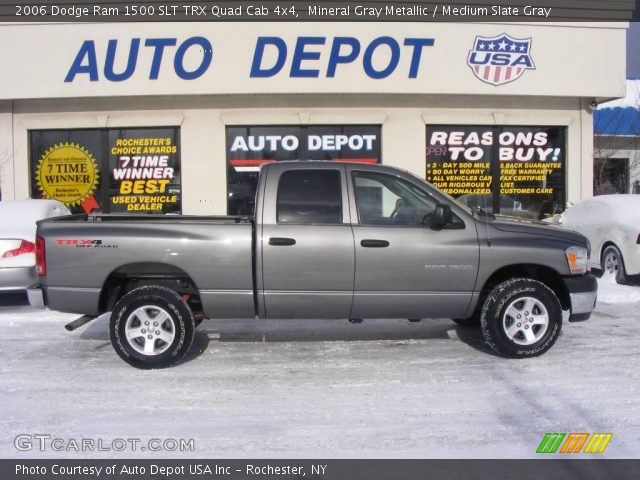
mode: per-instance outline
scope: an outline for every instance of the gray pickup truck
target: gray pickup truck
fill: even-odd
[[[416,176],[388,166],[351,163],[304,161],[265,164],[260,172],[255,207],[255,218],[238,217],[77,215],[38,222],[36,252],[39,283],[28,290],[31,304],[85,315],[68,326],[69,330],[105,312],[110,312],[110,339],[115,350],[127,363],[140,368],[161,368],[178,362],[192,345],[195,327],[205,318],[343,318],[358,323],[364,318],[450,318],[462,325],[480,325],[486,342],[501,356],[519,358],[539,355],[548,350],[560,335],[564,309],[570,311],[569,321],[588,320],[596,302],[597,284],[590,272],[589,243],[583,235],[538,223],[496,217],[480,210],[472,211]]]

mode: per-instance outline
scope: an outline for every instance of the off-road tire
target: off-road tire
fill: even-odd
[[[180,361],[191,347],[195,334],[195,321],[191,310],[178,293],[167,287],[155,285],[148,285],[134,289],[122,297],[116,304],[112,312],[109,326],[111,343],[117,354],[127,363],[137,368],[144,369],[156,369],[168,367]],[[141,307],[160,310],[168,315],[167,322],[172,328],[173,339],[170,343],[159,342],[165,350],[158,353],[145,354],[138,351],[134,348],[132,341],[127,339],[125,327],[128,319],[138,311]],[[154,345],[158,345],[154,339]]]
[[[481,329],[486,342],[498,355],[510,358],[527,358],[541,355],[551,348],[559,336],[562,328],[562,307],[555,293],[548,287],[539,281],[527,278],[515,278],[503,282],[494,287],[486,298],[481,311]],[[504,322],[511,321],[511,315],[507,321],[505,316],[509,307],[517,304],[519,298],[531,298],[541,303],[546,311],[548,320],[546,330],[539,330],[540,338],[528,345],[518,344],[516,340],[509,338]],[[523,337],[521,341],[526,341]]]

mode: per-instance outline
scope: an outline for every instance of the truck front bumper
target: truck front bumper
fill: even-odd
[[[33,307],[42,309],[46,308],[45,298],[43,290],[39,284],[34,284],[27,288],[27,293],[29,304]]]
[[[589,273],[583,275],[566,277],[562,278],[569,293],[571,314],[569,318],[570,322],[583,321],[589,319],[592,311],[594,310],[597,298],[597,280],[593,274]]]

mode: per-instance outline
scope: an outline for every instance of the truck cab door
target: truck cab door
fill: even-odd
[[[432,224],[439,201],[429,192],[427,186],[391,171],[369,170],[365,166],[346,166],[352,195],[352,218],[357,218],[353,225],[356,257],[354,299],[351,317],[356,318],[408,318],[459,317],[464,316],[471,300],[478,272],[479,248],[476,226],[472,218],[463,218],[460,209],[447,226],[437,228]]]
[[[350,221],[344,165],[327,162],[317,163],[301,162],[269,165],[262,180],[265,194],[258,207],[262,207],[262,223],[258,222],[258,269],[258,303],[263,305],[263,315],[269,318],[347,318],[350,313],[353,295],[354,271],[354,240]]]

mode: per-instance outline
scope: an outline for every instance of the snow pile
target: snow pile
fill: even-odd
[[[640,80],[627,80],[626,87],[626,96],[623,98],[607,102],[599,106],[594,112],[593,118],[594,122],[594,134],[599,135],[632,136],[640,135]]]
[[[607,102],[599,106],[597,110],[616,108],[630,108],[628,107],[636,108],[640,107],[640,79],[626,79],[626,96],[623,98]]]
[[[632,194],[610,194],[608,195],[600,195],[596,197],[597,201],[610,207],[616,221],[631,227],[637,227],[640,222],[640,195]]]
[[[634,194],[611,194],[607,195],[600,195],[583,200],[568,208],[561,215],[564,220],[560,222],[569,228],[587,225],[592,225],[594,221],[599,220],[610,228],[615,224],[619,227],[628,227],[635,231],[640,222],[640,195]]]
[[[36,221],[43,219],[63,215],[70,215],[69,210],[61,203],[54,200],[31,199],[25,200],[5,200],[0,202],[0,238],[13,238],[33,240],[36,232]]]
[[[598,303],[609,304],[640,304],[640,288],[637,286],[629,286],[616,283],[614,277],[598,278]]]

